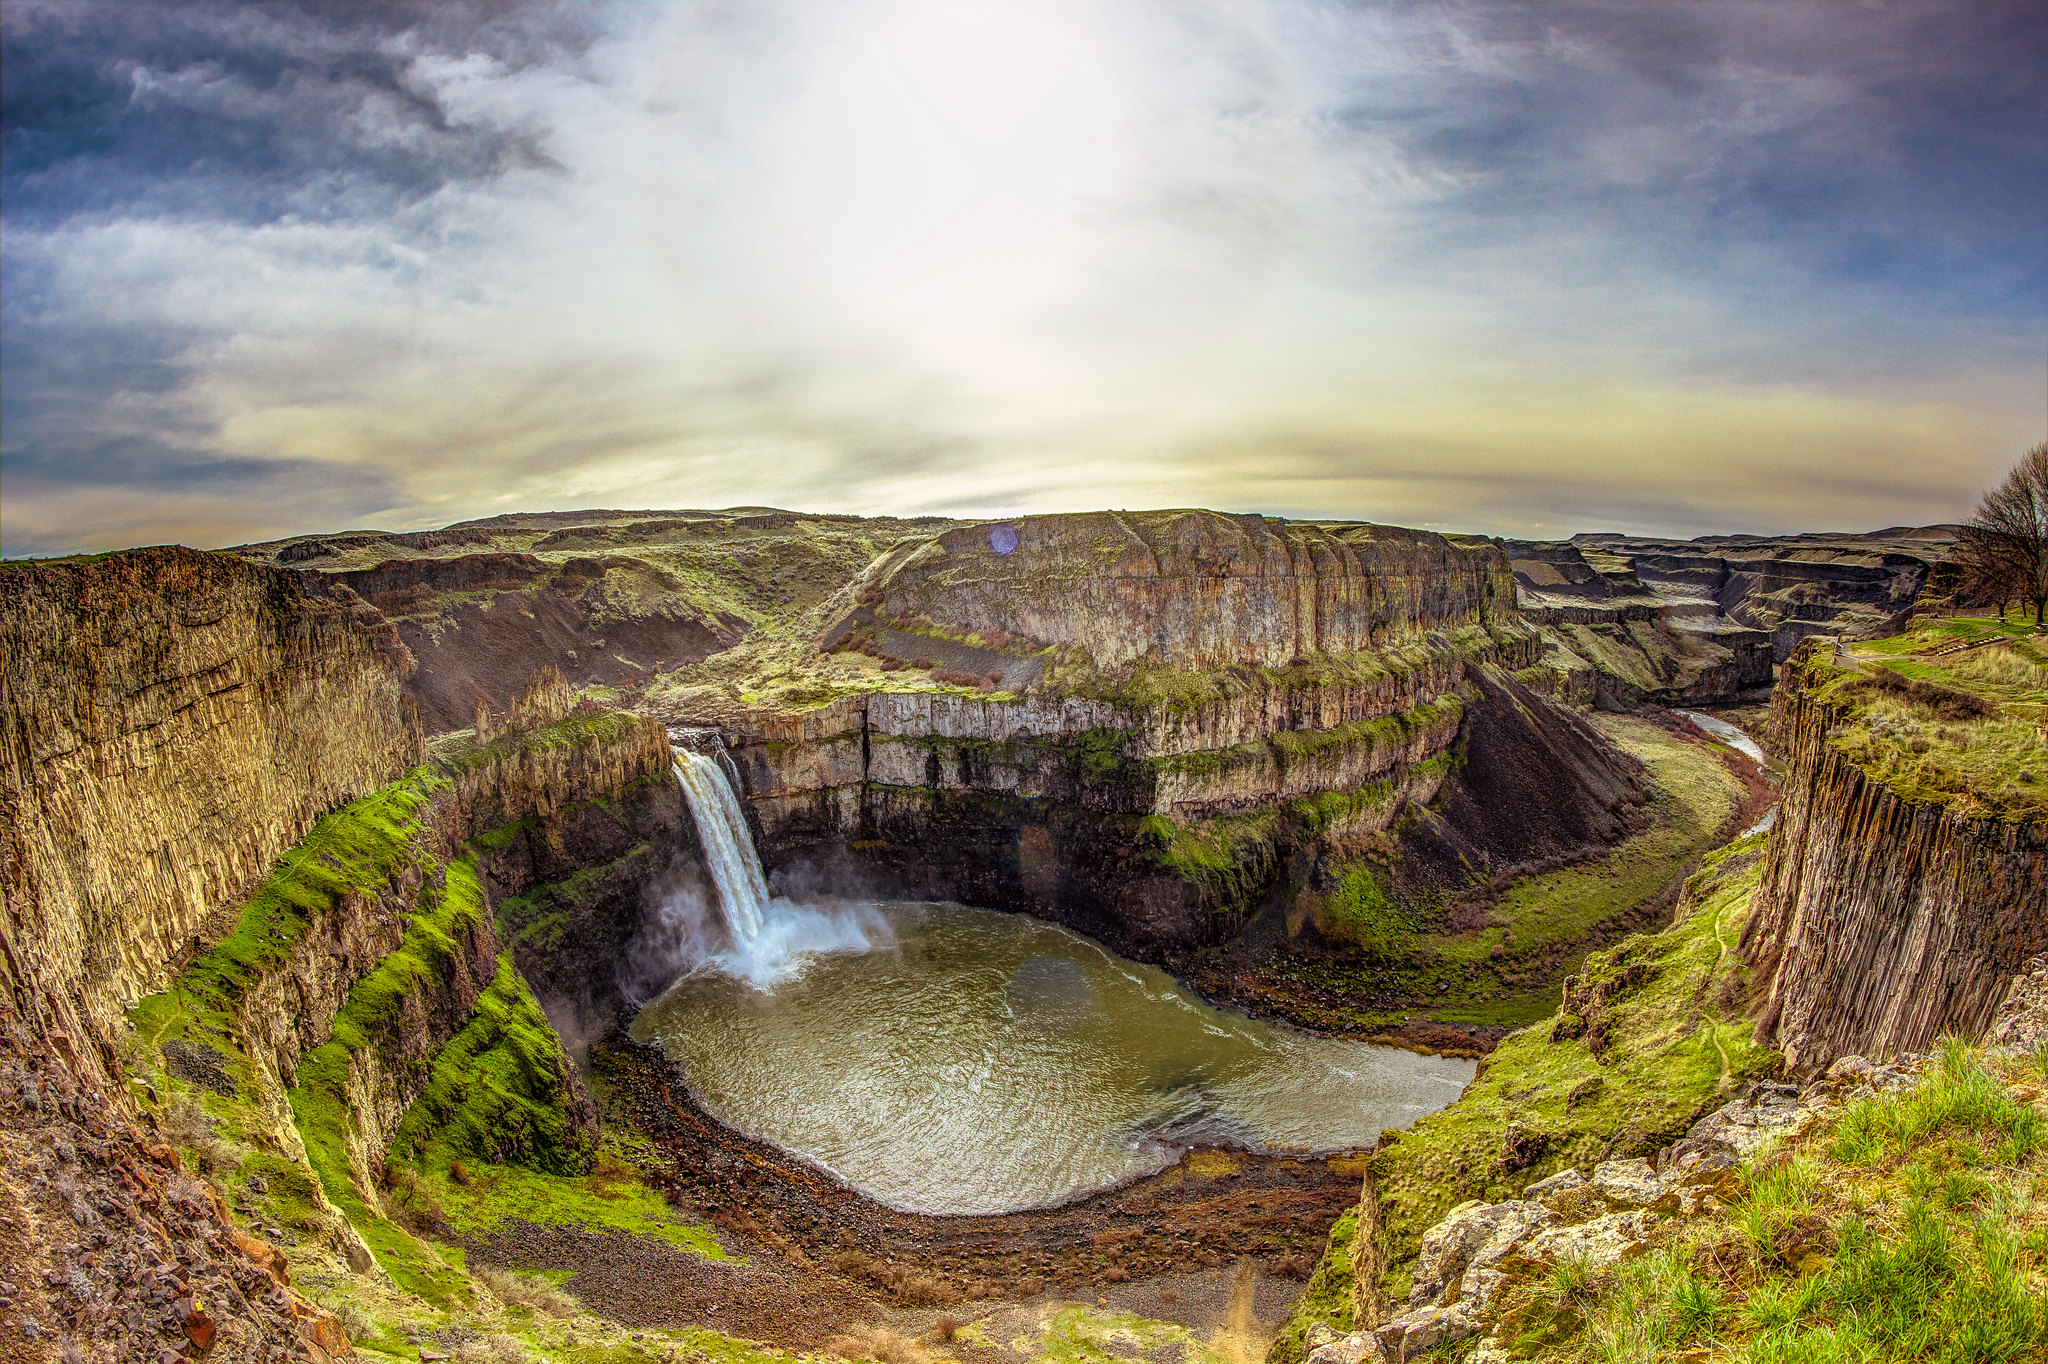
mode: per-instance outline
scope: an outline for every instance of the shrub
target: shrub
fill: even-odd
[[[1317,925],[1329,936],[1357,945],[1370,958],[1384,960],[1397,956],[1412,936],[1413,925],[1400,906],[1390,900],[1373,868],[1355,863],[1341,873],[1335,890],[1322,902]]]
[[[1932,711],[1941,719],[1955,721],[1989,718],[1997,713],[1996,706],[1983,698],[1928,682],[1911,679],[1892,669],[1878,666],[1867,681],[1868,685],[1880,690],[1903,696]]]
[[[574,1316],[578,1310],[578,1304],[571,1296],[551,1282],[536,1275],[527,1275],[486,1267],[475,1270],[475,1277],[508,1307],[522,1307],[551,1317],[564,1318]]]

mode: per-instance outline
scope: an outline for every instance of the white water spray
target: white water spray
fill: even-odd
[[[703,843],[707,865],[718,892],[722,914],[736,944],[748,944],[758,938],[771,898],[737,795],[714,759],[678,747],[674,752],[674,770],[685,792]]]
[[[820,954],[856,953],[894,944],[894,934],[872,905],[854,902],[829,906],[799,905],[771,894],[734,784],[717,758],[676,747],[673,768],[694,817],[730,944],[726,951],[697,953],[689,969],[712,968],[763,990],[800,973],[808,960]],[[669,905],[667,914],[689,914],[696,908],[685,900]]]

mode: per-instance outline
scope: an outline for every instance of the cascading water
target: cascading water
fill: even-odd
[[[770,899],[767,884],[736,794],[716,760],[683,748],[675,748],[673,767],[696,821],[704,847],[707,866],[717,890],[721,911],[736,944],[752,944],[759,936]]]
[[[664,937],[683,946],[682,972],[711,968],[764,990],[801,972],[807,961],[820,954],[863,952],[894,943],[893,933],[871,904],[853,903],[828,906],[799,905],[771,894],[734,784],[720,758],[677,746],[672,766],[696,823],[729,944],[722,952],[704,946],[693,922],[672,923]],[[681,895],[663,909],[666,917],[688,920],[700,912],[696,902]]]

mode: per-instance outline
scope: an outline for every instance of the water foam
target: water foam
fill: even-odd
[[[859,953],[894,944],[894,934],[877,910],[870,904],[802,905],[771,894],[735,786],[716,757],[676,748],[673,769],[696,821],[726,934],[723,948],[712,947],[700,931],[673,934],[675,941],[688,943],[686,969],[713,969],[764,990],[800,974],[808,961],[821,954]],[[688,916],[702,912],[688,897],[677,897],[664,909],[666,914]]]

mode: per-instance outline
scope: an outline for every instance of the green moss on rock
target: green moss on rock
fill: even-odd
[[[514,1164],[550,1174],[581,1174],[590,1171],[596,1150],[594,1116],[581,1112],[570,1064],[549,1021],[506,952],[494,981],[480,998],[468,1024],[435,1056],[426,1086],[403,1115],[392,1143],[393,1152],[410,1158],[430,1149],[494,1164]]]

